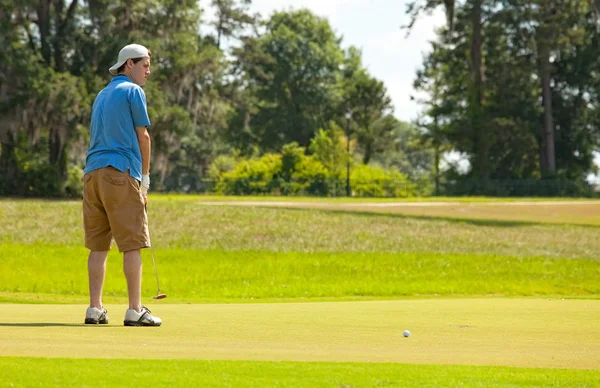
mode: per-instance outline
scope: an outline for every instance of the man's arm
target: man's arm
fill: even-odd
[[[149,188],[149,172],[150,168],[151,148],[151,139],[147,131],[147,127],[143,126],[144,127],[137,127],[136,131],[141,153],[142,161],[142,185],[146,186],[146,192]]]

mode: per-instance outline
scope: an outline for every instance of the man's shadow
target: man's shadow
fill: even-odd
[[[82,324],[72,323],[51,323],[47,322],[31,323],[0,323],[0,327],[73,327],[96,326],[102,326],[106,327],[109,325],[92,325],[81,323]]]

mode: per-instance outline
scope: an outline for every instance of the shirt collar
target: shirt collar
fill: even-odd
[[[115,76],[114,76],[111,82],[114,81],[121,80],[125,80],[131,82],[133,82],[129,77],[123,74],[119,74]]]

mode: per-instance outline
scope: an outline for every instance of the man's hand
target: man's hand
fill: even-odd
[[[143,174],[142,177],[141,184],[140,188],[143,193],[147,193],[149,191],[150,187],[150,178],[148,174]]]
[[[150,178],[148,174],[143,174],[142,177],[141,186],[140,184],[140,189],[144,198],[144,201],[146,205],[147,203],[147,196],[150,186]]]

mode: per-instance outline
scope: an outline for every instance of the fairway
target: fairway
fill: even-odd
[[[123,306],[107,306],[111,320],[110,325],[88,326],[80,324],[85,305],[0,305],[0,356],[20,356],[86,358],[135,358],[226,360],[381,362],[429,364],[448,364],[583,369],[595,369],[600,362],[600,300],[474,299],[452,300],[424,300],[318,303],[255,304],[163,305],[152,307],[166,321],[161,328],[127,328],[122,326]],[[411,330],[411,336],[405,339],[402,334],[404,329]]]

